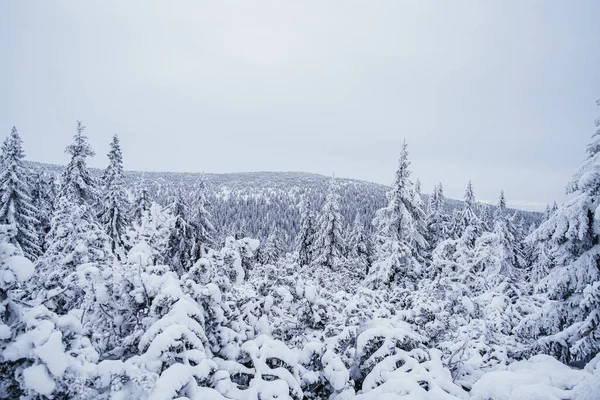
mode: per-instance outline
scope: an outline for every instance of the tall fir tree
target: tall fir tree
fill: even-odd
[[[36,210],[36,217],[38,221],[36,225],[36,229],[40,242],[40,247],[42,248],[42,252],[46,250],[45,242],[45,238],[50,229],[50,223],[53,212],[53,206],[56,194],[55,191],[55,185],[51,178],[42,173],[37,173],[32,178],[32,191],[31,195],[34,209]]]
[[[284,255],[284,249],[285,235],[280,228],[274,227],[271,231],[264,244],[262,244],[259,250],[258,254],[258,258],[260,263],[265,264],[275,265],[280,258]]]
[[[595,123],[598,128],[587,148],[587,157],[567,186],[567,191],[570,196],[568,201],[554,211],[544,223],[529,236],[528,241],[541,248],[540,253],[550,256],[552,267],[544,278],[535,287],[536,292],[545,296],[553,305],[542,310],[541,314],[533,318],[538,329],[539,338],[538,343],[541,349],[565,361],[586,361],[600,352],[600,270],[599,265],[600,251],[600,119]],[[532,268],[540,270],[548,269],[548,265],[542,265],[536,263],[545,263],[549,260],[545,257],[537,261]]]
[[[423,272],[424,262],[422,255],[422,249],[426,249],[428,245],[423,234],[425,230],[421,208],[415,202],[415,195],[413,183],[410,179],[410,166],[409,155],[406,142],[404,142],[393,188],[388,194],[388,206],[377,211],[373,223],[375,231],[375,261],[372,266],[367,277],[367,284],[373,288],[378,288],[396,283],[409,287],[414,287]]]
[[[2,161],[0,175],[0,224],[15,225],[16,233],[13,238],[13,242],[20,247],[27,258],[34,260],[41,254],[40,241],[36,226],[39,222],[36,217],[36,210],[32,202],[28,173],[24,164],[24,152],[22,148],[22,141],[17,130],[14,126],[2,149]]]
[[[197,260],[204,256],[210,247],[213,247],[215,243],[214,239],[215,229],[211,219],[213,218],[207,208],[209,204],[206,197],[206,189],[204,181],[202,181],[197,189],[193,193],[192,211],[191,213],[190,222],[194,230],[195,241],[193,250],[192,251],[192,259]]]
[[[81,121],[77,121],[77,132],[73,138],[73,143],[68,146],[65,151],[71,155],[71,159],[61,176],[61,184],[58,196],[61,198],[66,199],[76,204],[81,204],[86,203],[93,207],[96,203],[98,199],[98,195],[96,181],[90,174],[87,168],[87,158],[96,155],[88,142],[87,136],[83,134],[85,127]]]
[[[506,217],[507,211],[506,201],[505,197],[504,192],[505,191],[501,190],[497,205],[494,211],[494,222],[495,222]]]
[[[353,266],[356,277],[363,277],[368,273],[370,266],[371,258],[369,238],[365,230],[363,221],[362,221],[359,213],[357,213],[355,217],[352,229],[348,241],[348,254],[349,258],[348,263]]]
[[[449,217],[445,211],[445,206],[446,200],[443,191],[442,183],[435,186],[433,191],[429,198],[426,221],[428,235],[427,237],[432,250],[442,241],[448,238],[449,234]]]
[[[490,206],[486,204],[480,204],[479,209],[479,218],[481,222],[484,231],[489,231],[492,229],[493,225],[493,215],[490,211]]]
[[[305,194],[300,205],[300,231],[298,236],[296,245],[298,250],[299,264],[302,266],[311,264],[314,260],[314,245],[316,238],[316,227],[315,214],[308,194]]]
[[[342,233],[343,220],[340,211],[340,197],[335,177],[330,182],[328,191],[325,202],[322,208],[318,223],[318,229],[315,241],[315,263],[325,266],[333,270],[337,270],[344,256],[344,239]]]
[[[461,237],[467,227],[472,227],[476,232],[476,234],[481,234],[483,229],[483,225],[480,219],[475,212],[476,202],[472,183],[470,180],[465,191],[463,209],[456,214],[453,223],[452,232],[454,237],[457,238]]]
[[[66,148],[66,152],[71,154],[71,159],[61,178],[61,186],[55,202],[54,212],[50,225],[50,231],[46,237],[47,249],[36,265],[38,287],[42,293],[52,299],[47,305],[58,313],[65,313],[81,304],[83,300],[81,289],[76,283],[78,279],[77,268],[83,264],[93,263],[99,270],[112,265],[113,259],[109,238],[98,222],[93,207],[97,198],[97,191],[95,183],[87,169],[87,158],[94,154],[83,132],[84,126],[78,120],[77,131],[73,143]]]
[[[170,210],[173,218],[173,222],[170,231],[167,248],[166,261],[180,276],[187,272],[193,264],[193,252],[195,240],[195,234],[194,227],[188,221],[188,206],[186,203],[181,190],[179,190],[170,206]]]
[[[127,213],[129,207],[124,186],[124,174],[122,153],[118,136],[114,134],[110,146],[110,150],[108,154],[109,164],[104,172],[102,181],[103,185],[101,208],[99,217],[100,223],[104,226],[109,238],[112,251],[122,259],[124,256],[125,244],[123,239],[126,227],[129,223]]]
[[[143,218],[146,213],[150,210],[152,203],[149,197],[148,191],[142,181],[139,185],[135,193],[135,198],[131,206],[130,216],[130,220],[138,224],[141,224]]]
[[[504,191],[501,191],[494,215],[494,227],[493,231],[482,235],[477,241],[475,252],[476,264],[475,269],[486,279],[489,287],[497,289],[510,297],[513,301],[518,297],[525,294],[526,290],[523,284],[523,267],[525,266],[524,249],[518,235],[514,219],[508,216]]]

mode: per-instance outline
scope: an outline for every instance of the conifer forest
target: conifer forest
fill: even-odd
[[[463,201],[446,200],[441,182],[426,197],[412,172],[408,143],[400,148],[391,187],[307,174],[279,173],[232,174],[168,174],[124,172],[119,136],[112,137],[104,171],[87,168],[88,159],[95,156],[82,122],[77,122],[71,143],[65,144],[70,163],[60,166],[26,162],[21,136],[15,127],[2,143],[0,185],[0,352],[0,398],[48,399],[441,399],[597,399],[600,388],[600,129],[594,134],[571,181],[567,183],[568,201],[548,206],[543,214],[511,210],[501,189],[495,207],[477,202],[474,185],[467,181]],[[242,185],[252,177],[252,186]]]
[[[600,400],[600,0],[369,0],[0,0],[0,400]]]

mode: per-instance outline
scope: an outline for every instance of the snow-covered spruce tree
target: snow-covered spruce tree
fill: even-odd
[[[62,175],[60,190],[56,200],[54,216],[51,221],[51,228],[46,238],[47,250],[36,264],[37,289],[49,299],[47,305],[59,313],[65,313],[82,301],[79,290],[74,283],[76,267],[87,262],[105,266],[111,265],[113,258],[108,237],[96,220],[91,202],[97,200],[95,184],[86,168],[86,158],[94,154],[83,133],[84,127],[78,121],[78,131],[74,138],[74,143],[68,146],[66,150],[73,157]]]
[[[366,279],[368,286],[372,288],[382,288],[394,284],[402,285],[407,288],[413,288],[423,271],[425,261],[422,257],[422,251],[428,247],[424,234],[425,228],[423,221],[422,210],[415,202],[414,188],[410,176],[407,144],[404,142],[393,188],[388,194],[388,205],[377,211],[373,221],[375,246],[374,262]]]
[[[87,137],[83,133],[85,129],[81,121],[77,121],[77,132],[73,138],[73,143],[66,147],[65,152],[71,155],[71,160],[61,175],[60,186],[58,197],[66,199],[76,204],[86,204],[93,207],[99,198],[95,179],[90,174],[88,170],[86,161],[88,157],[93,157],[95,153],[88,142]]]
[[[74,315],[57,316],[42,305],[31,304],[26,301],[27,283],[34,275],[34,265],[24,257],[19,249],[9,243],[11,237],[17,233],[13,226],[0,224],[0,372],[3,378],[0,382],[0,398],[72,398],[76,396],[93,398],[98,394],[87,385],[85,375],[97,360],[97,354],[91,346],[89,340],[81,334],[82,328],[78,318]]]
[[[127,233],[127,241],[128,247],[132,247],[143,241],[155,251],[155,257],[158,261],[167,263],[167,249],[172,226],[174,221],[168,209],[163,207],[156,203],[152,203],[146,211],[141,216],[141,221],[133,221],[133,227]]]
[[[534,317],[540,338],[538,342],[541,349],[563,361],[589,360],[600,351],[600,221],[600,129],[598,129],[587,148],[588,157],[575,173],[574,177],[567,187],[570,198],[551,215],[528,239],[552,253],[554,266],[544,278],[535,286],[535,291],[546,296],[553,306],[543,309],[540,316]],[[600,120],[596,120],[596,126],[600,128]],[[533,266],[542,270],[545,266]]]
[[[502,190],[494,215],[494,230],[490,233],[484,233],[477,241],[475,251],[475,271],[485,277],[489,288],[493,288],[507,295],[514,300],[526,292],[523,283],[522,270],[525,263],[522,244],[518,241],[517,231],[514,221],[507,214],[506,201]]]
[[[131,206],[130,216],[130,220],[138,224],[141,224],[145,213],[149,211],[152,204],[149,198],[148,191],[143,185],[140,185],[137,190],[135,194],[135,198]]]
[[[22,320],[23,306],[20,293],[22,284],[33,276],[34,268],[30,261],[24,258],[21,251],[11,243],[16,233],[15,225],[0,225],[0,372],[3,377],[0,387],[0,398],[16,398],[21,394],[20,386],[16,380],[15,375],[19,367],[19,363],[7,361],[3,355],[5,348],[15,338],[17,330],[22,329]]]
[[[188,396],[192,398],[213,398],[215,392],[207,388],[214,386],[212,380],[217,367],[213,360],[209,360],[210,350],[205,348],[209,343],[205,333],[205,313],[200,304],[184,292],[180,282],[175,273],[169,271],[160,276],[155,276],[151,279],[146,278],[148,289],[153,297],[150,306],[149,315],[144,321],[145,329],[138,343],[140,355],[133,358],[133,364],[142,365],[148,372],[159,375],[149,393],[149,399],[172,399]]]
[[[300,232],[297,238],[297,243],[296,245],[298,250],[299,264],[302,266],[311,264],[314,260],[314,244],[316,237],[316,227],[315,214],[312,208],[310,199],[308,195],[305,195],[300,205],[300,213],[301,217],[300,224]]]
[[[481,221],[482,225],[484,231],[489,231],[492,229],[493,225],[493,216],[490,210],[490,207],[486,204],[480,204],[479,207],[479,217]]]
[[[207,252],[208,248],[215,246],[214,236],[215,230],[213,223],[211,221],[211,215],[207,209],[208,203],[206,196],[204,182],[201,182],[198,188],[193,193],[194,198],[191,205],[192,210],[191,213],[190,221],[195,233],[195,240],[194,247],[192,250],[192,257],[194,261],[199,259]]]
[[[273,228],[264,244],[260,247],[258,255],[258,259],[260,263],[265,264],[270,264],[275,265],[280,258],[284,255],[284,242],[285,238],[284,234],[282,230],[278,228]]]
[[[26,257],[34,261],[41,253],[40,242],[36,226],[39,222],[36,217],[36,211],[30,196],[31,188],[28,181],[28,173],[24,165],[24,152],[22,148],[22,141],[16,128],[14,126],[2,149],[2,162],[0,170],[0,224],[10,224],[16,226],[16,234],[13,238],[14,243],[22,249]]]
[[[51,177],[49,177],[42,173],[37,173],[32,180],[32,191],[31,195],[34,209],[36,210],[36,217],[38,221],[36,225],[36,229],[40,242],[40,246],[43,252],[46,250],[45,238],[50,229],[50,221],[52,216],[55,197],[55,187]]]
[[[167,248],[166,261],[179,275],[183,275],[193,264],[193,253],[194,245],[196,241],[194,227],[187,221],[188,212],[187,205],[180,189],[174,197],[173,202],[170,206],[170,211],[174,219],[170,231]]]
[[[465,192],[463,209],[456,214],[453,223],[452,230],[452,234],[455,238],[459,238],[469,226],[476,230],[477,235],[481,234],[483,229],[483,225],[480,219],[475,212],[476,205],[474,192],[471,180],[469,182]]]
[[[101,211],[99,217],[100,222],[104,227],[110,240],[111,249],[113,253],[123,259],[125,254],[125,244],[123,239],[126,227],[129,223],[127,215],[128,204],[124,186],[124,174],[122,153],[118,136],[114,135],[110,144],[110,150],[108,154],[109,161],[109,165],[105,170],[102,180],[103,188],[102,192]]]
[[[431,257],[431,247],[427,237],[428,235],[426,219],[427,217],[426,208],[421,191],[421,183],[419,179],[417,179],[414,186],[413,195],[413,202],[417,210],[414,212],[415,224],[421,236],[425,239],[424,243],[415,245],[420,257],[424,262],[424,264],[428,264],[429,260]]]
[[[348,241],[348,263],[349,269],[351,269],[357,279],[362,279],[368,272],[370,265],[370,261],[371,257],[369,239],[365,231],[363,223],[359,214],[357,212]]]
[[[316,264],[325,266],[333,270],[337,270],[340,266],[342,260],[345,255],[343,253],[345,247],[342,232],[343,221],[340,212],[340,197],[335,177],[330,182],[327,196],[319,217],[318,224],[318,229],[314,247]]]
[[[552,213],[551,208],[549,204],[547,204],[544,212],[542,216],[541,223],[545,222],[546,221],[550,218],[551,214]]]
[[[51,229],[46,239],[48,243],[46,253],[37,261],[36,266],[38,283],[37,288],[47,292],[47,297],[52,299],[52,303],[46,304],[59,313],[67,312],[81,301],[78,290],[72,279],[74,279],[77,266],[88,263],[95,263],[103,265],[111,265],[113,258],[109,243],[109,238],[94,218],[94,213],[86,204],[78,205],[71,202],[67,199],[60,197],[57,202],[56,210],[51,222]]]
[[[429,243],[432,249],[435,249],[438,243],[448,238],[449,234],[449,227],[450,219],[445,210],[445,204],[446,200],[443,191],[442,183],[438,183],[429,198],[426,221]]]

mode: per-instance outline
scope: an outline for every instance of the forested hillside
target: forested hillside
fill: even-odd
[[[305,196],[317,210],[324,204],[330,177],[315,174],[296,172],[258,172],[219,174],[211,173],[167,173],[124,171],[125,191],[132,201],[140,190],[144,189],[153,201],[167,207],[180,189],[191,204],[195,202],[192,193],[202,185],[219,244],[224,244],[226,236],[250,236],[264,242],[274,230],[281,236],[285,251],[294,251],[294,239],[300,232],[300,205]],[[389,187],[373,183],[349,179],[336,179],[340,196],[340,211],[343,217],[344,228],[349,231],[357,217],[365,229],[370,232],[375,211],[384,205]],[[33,174],[41,174],[54,182],[65,167],[54,165],[26,162]],[[521,221],[526,232],[532,225],[538,225],[542,217],[540,213],[509,209],[509,213]],[[462,200],[446,199],[444,203],[444,212],[450,216],[462,209]],[[496,206],[481,203],[476,205],[478,213],[483,213],[488,224]],[[101,178],[102,170],[90,169],[90,175]],[[422,194],[423,202],[429,202],[429,194]]]
[[[364,182],[299,173],[205,174],[125,173],[119,137],[112,138],[105,171],[91,171],[86,164],[95,154],[86,137],[84,125],[79,121],[72,143],[66,145],[70,163],[60,167],[26,162],[21,137],[14,127],[2,145],[0,191],[0,398],[153,399],[423,399],[428,400],[597,399],[600,392],[600,130],[594,134],[583,163],[568,184],[569,199],[540,215],[507,209],[504,192],[498,187],[498,203],[492,207],[477,203],[472,182],[466,182],[463,201],[446,200],[441,182],[426,197],[412,172],[408,144],[398,150],[399,163],[390,188]]]

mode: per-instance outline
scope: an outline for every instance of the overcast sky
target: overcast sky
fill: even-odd
[[[471,178],[478,199],[494,201],[502,187],[512,204],[532,208],[563,197],[564,186],[582,159],[600,109],[594,102],[600,95],[600,0],[557,1],[280,1],[21,1],[0,1],[0,130],[8,134],[13,125],[19,127],[28,159],[51,163],[67,163],[64,148],[74,135],[77,118],[83,121],[97,155],[89,165],[105,167],[109,140],[115,132],[121,136],[126,169],[195,172],[280,171],[305,171],[391,184],[403,138],[407,138],[415,177],[421,178],[425,193],[442,180],[448,197],[460,198]]]

